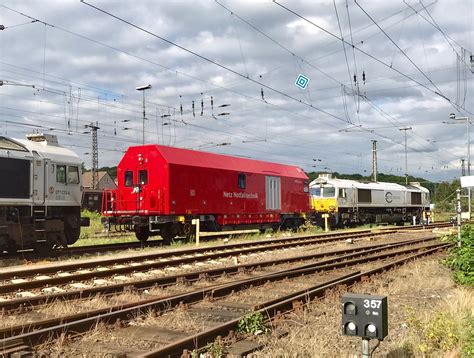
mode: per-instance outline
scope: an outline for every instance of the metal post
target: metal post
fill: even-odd
[[[407,160],[407,134],[405,129],[404,133],[405,145],[405,172],[406,184],[408,184],[408,177]]]
[[[462,190],[458,189],[456,191],[456,202],[457,222],[457,231],[458,243],[458,247],[461,247],[461,197],[460,193],[461,191]]]
[[[148,84],[148,85],[137,87],[136,88],[137,91],[142,91],[143,97],[143,115],[142,122],[143,120],[142,127],[142,143],[144,146],[145,142],[145,122],[146,118],[145,103],[145,90],[152,88],[151,84]]]
[[[323,214],[322,215],[323,219],[324,217],[324,230],[325,232],[329,232],[329,226],[328,222],[329,214],[325,214],[327,213]]]
[[[370,340],[366,338],[362,338],[362,358],[370,358],[371,354],[370,353]]]
[[[470,175],[470,169],[471,165],[470,154],[470,124],[469,117],[465,116],[466,117],[457,117],[454,112],[449,115],[450,120],[451,119],[458,120],[464,120],[466,121],[467,141],[467,171],[469,177]],[[468,218],[470,221],[471,217],[471,189],[469,186],[467,190],[468,206]]]
[[[84,126],[91,129],[92,139],[92,150],[91,154],[92,160],[92,167],[91,171],[92,177],[92,189],[97,189],[98,181],[98,145],[97,130],[101,128],[98,127],[98,122],[95,123],[97,124],[92,123],[89,125]]]
[[[406,184],[408,184],[408,171],[407,148],[407,130],[411,130],[413,128],[411,127],[402,127],[404,128],[399,128],[400,131],[404,131],[405,150],[405,172]]]
[[[143,111],[142,128],[142,143],[144,146],[145,142],[145,121],[146,117],[145,106],[145,90],[142,91],[143,97]]]
[[[471,175],[470,170],[471,165],[470,154],[470,124],[469,117],[466,117],[467,129],[467,172],[469,177]],[[468,218],[470,221],[471,217],[471,189],[472,188],[468,187]]]
[[[194,219],[192,220],[192,224],[195,225],[196,234],[196,246],[199,246],[200,242],[200,219],[198,218],[199,219]]]
[[[377,149],[376,145],[377,141],[376,140],[372,140],[372,178],[375,183],[377,180]]]

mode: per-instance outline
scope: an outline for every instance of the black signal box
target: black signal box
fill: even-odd
[[[374,339],[383,340],[388,334],[388,307],[387,296],[373,295],[347,293],[342,296],[342,334],[345,335],[362,337],[366,339]]]

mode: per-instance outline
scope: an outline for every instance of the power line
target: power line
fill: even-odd
[[[404,8],[383,18],[379,20],[379,24],[405,11],[405,8]],[[386,30],[409,18],[415,15],[414,13],[404,16],[404,18],[390,25],[386,26]],[[340,49],[330,53],[311,60],[312,62],[317,61],[340,52]],[[369,23],[368,24],[358,29],[353,32],[355,34],[363,31],[373,26],[373,24]],[[266,74],[275,71],[282,66],[277,67],[263,73]],[[436,0],[426,5],[426,7],[430,7],[439,0]],[[366,37],[366,40],[371,38],[377,35],[378,33],[374,34]],[[337,40],[332,43],[338,43],[339,41]],[[364,43],[362,41],[358,43]]]
[[[419,81],[408,75],[399,70],[393,66],[391,66],[385,62],[362,49],[354,45],[353,48],[374,60],[379,63],[389,68],[398,73],[404,77],[416,83],[430,92],[448,101],[451,105],[455,105],[451,99],[441,93],[430,88]],[[282,8],[314,26],[333,37],[347,44],[353,46],[343,39],[328,30],[313,22],[307,18],[299,14],[285,6],[279,3],[275,0],[273,0],[274,3]],[[474,114],[463,107],[462,109],[466,112],[470,114]]]
[[[319,111],[339,120],[346,122],[344,119],[335,115],[296,98],[283,92],[266,85],[261,82],[248,77],[243,74],[217,62],[186,48],[167,39],[153,33],[143,28],[117,16],[113,14],[88,3],[83,0],[81,2],[93,8],[126,24],[146,33],[163,41],[171,45],[179,48],[201,59],[213,64],[238,76],[246,79],[250,81],[273,91],[279,94]],[[376,134],[383,138],[396,143],[401,144],[401,143],[381,134]]]
[[[436,89],[438,92],[442,94],[441,90],[436,86],[436,85],[424,72],[408,55],[404,50],[399,47],[396,43],[388,34],[365,10],[357,1],[358,0],[354,0],[355,3],[364,13],[379,29],[393,44],[412,64]]]
[[[108,45],[104,43],[66,29],[58,26],[35,18],[22,12],[16,10],[1,4],[0,6],[11,11],[23,16],[35,20],[31,22],[38,22],[45,25],[91,42],[124,54],[159,67],[172,73],[182,75],[217,88],[219,88],[248,98],[252,98],[242,94],[227,87],[211,82],[204,80],[200,78],[168,67],[155,61],[150,60],[113,46]],[[99,90],[103,91],[103,89],[98,88],[91,86],[88,87],[99,89]],[[114,93],[110,91],[106,90],[108,93]],[[78,84],[82,86],[87,86],[82,84]]]
[[[81,0],[81,2],[99,11],[124,23],[163,41],[182,50],[195,56],[205,61],[215,65],[227,71],[274,92],[279,94],[284,97],[300,103],[322,113],[344,122],[347,121],[338,116],[318,107],[294,97],[284,92],[274,88],[265,84],[260,81],[253,79],[241,73],[226,66],[200,54],[152,32],[141,27],[127,20],[121,18],[111,13],[86,2],[85,0]]]
[[[185,125],[186,126],[193,126],[197,128],[204,129],[208,131],[215,131],[214,129],[210,129],[210,128],[194,124],[189,122],[172,119],[177,123],[181,123]],[[64,117],[60,116],[49,114],[34,112],[23,110],[21,110],[21,111],[34,114],[39,114],[39,115],[52,117],[63,118]],[[392,140],[385,136],[384,136],[379,135],[384,138],[392,141],[396,143],[396,144],[400,144],[402,143]],[[231,133],[221,131],[217,131],[219,132],[227,135],[236,136]],[[268,141],[268,143],[281,144],[281,143],[280,142]],[[58,94],[62,93],[62,92],[55,90],[50,92],[54,93],[58,93]],[[249,139],[249,137],[247,136],[239,136],[245,139]],[[368,132],[373,133],[373,130],[365,130]],[[117,140],[113,137],[108,137],[113,139],[111,140]],[[137,144],[136,140],[131,143]],[[10,108],[12,110],[17,110],[18,112],[18,109]],[[294,145],[287,145],[290,147],[294,147]],[[306,150],[306,147],[300,146],[297,147],[305,148]],[[84,123],[89,123],[85,119]],[[312,143],[309,143],[309,144],[313,147]],[[364,130],[364,127],[359,129]],[[410,148],[411,149],[415,151],[417,151],[417,150]],[[110,127],[113,125],[106,125]],[[55,103],[53,102],[46,102],[49,103]],[[90,110],[92,109],[88,108],[86,109]],[[147,131],[148,134],[151,131]],[[137,130],[134,131],[138,131],[138,128]],[[373,102],[372,105],[374,105]],[[130,117],[133,118],[135,117]]]
[[[418,15],[423,19],[430,24],[441,33],[446,40],[447,42],[455,52],[455,53],[459,55],[459,54],[456,49],[452,44],[452,42],[453,42],[462,49],[463,47],[458,42],[453,39],[443,31],[436,21],[431,15],[427,8],[423,3],[421,0],[420,3],[425,11],[428,15],[432,21],[429,20],[418,11],[411,6],[410,4],[405,1],[403,2]],[[464,65],[468,66],[467,64]]]
[[[357,79],[355,85],[357,89],[357,95],[361,94],[360,93],[360,80],[358,76],[357,62],[354,47],[354,42],[353,38],[352,29],[348,4],[348,0],[346,0],[346,9],[348,20],[350,35],[352,47],[352,51],[354,64],[355,75],[355,79]],[[357,116],[360,124],[359,114],[360,104],[360,99],[358,95],[357,98]],[[362,76],[364,84],[365,84],[365,73],[363,70],[362,75]],[[335,4],[335,0],[334,0],[334,4]]]
[[[355,93],[354,88],[352,81],[351,76],[347,54],[344,41],[343,43],[342,41],[342,46],[344,51],[344,55],[346,63],[349,80],[349,82],[351,86],[352,92]],[[341,36],[341,38],[343,38],[343,34],[339,18],[335,0],[333,0],[333,2],[337,19],[339,29]],[[351,124],[352,122],[349,116],[349,118],[348,119]],[[356,101],[355,95],[354,97],[354,101]]]

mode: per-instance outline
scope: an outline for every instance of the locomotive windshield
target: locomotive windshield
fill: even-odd
[[[332,186],[326,186],[322,187],[316,186],[311,188],[311,195],[314,197],[333,198],[336,196],[336,189]]]
[[[312,187],[311,190],[311,195],[314,197],[320,197],[321,195],[321,188],[319,187]]]

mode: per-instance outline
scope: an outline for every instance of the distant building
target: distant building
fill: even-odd
[[[116,189],[117,185],[111,176],[105,171],[98,171],[98,180],[97,189],[92,189],[92,172],[88,171],[83,173],[82,178],[82,184],[84,188],[82,202],[82,208],[87,210],[100,212],[101,208],[103,192],[104,189]]]
[[[112,189],[116,189],[117,187],[114,180],[113,179],[106,171],[99,171],[98,174],[98,181],[97,190]],[[82,181],[84,189],[92,189],[92,173],[93,172],[89,171],[88,172],[84,172],[82,175]]]

